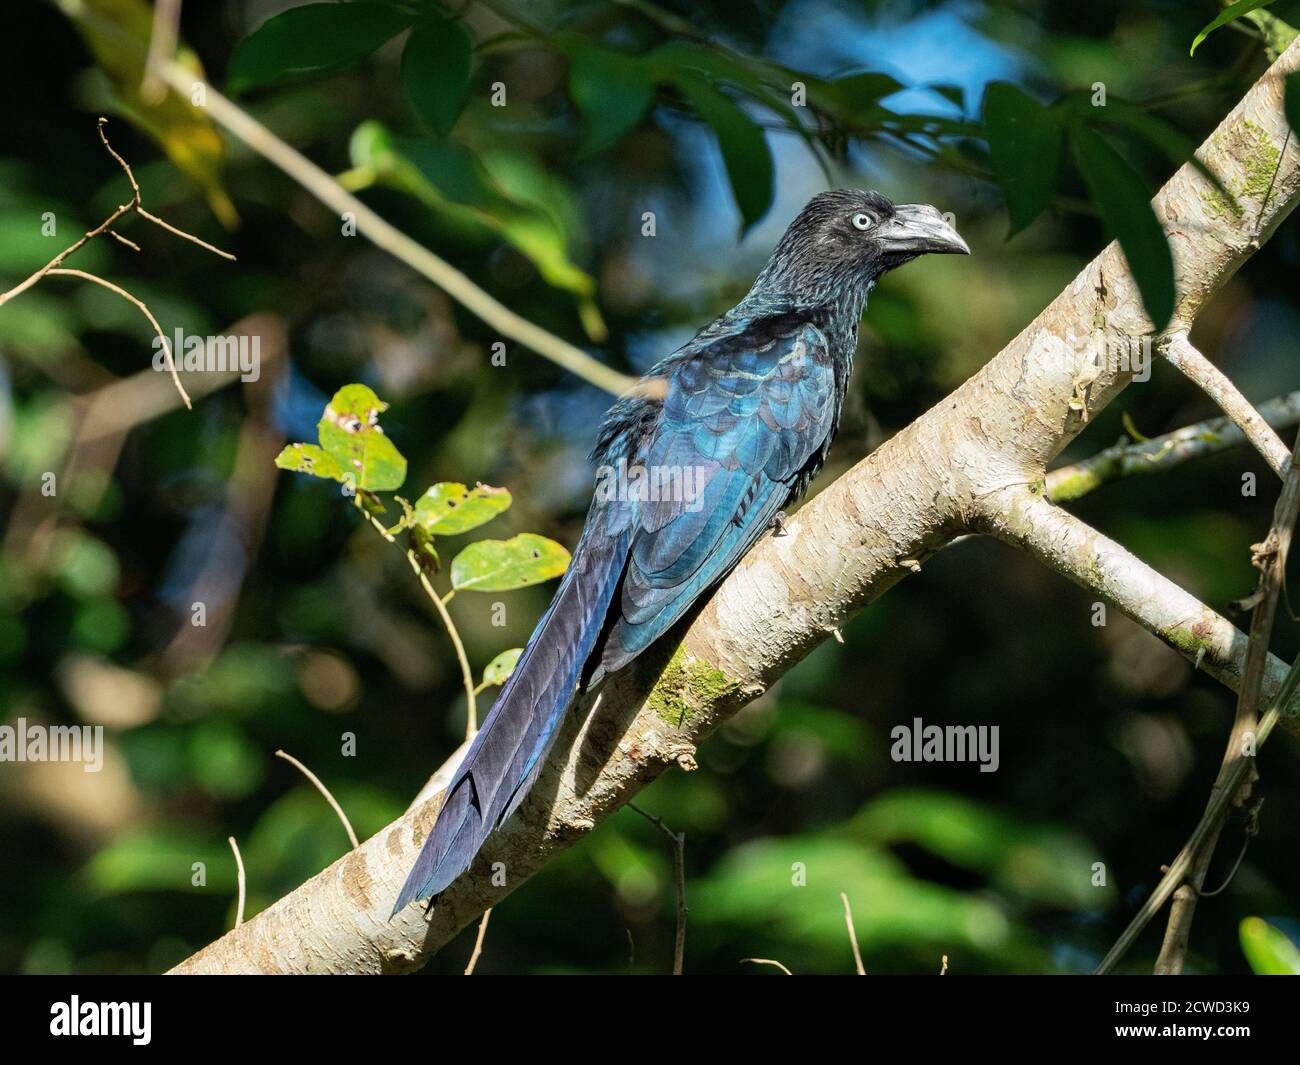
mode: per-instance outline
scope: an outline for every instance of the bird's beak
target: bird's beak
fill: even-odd
[[[929,253],[971,254],[968,245],[935,207],[923,204],[905,204],[896,206],[894,217],[877,230],[875,236],[876,242],[887,252],[898,252],[913,256]]]

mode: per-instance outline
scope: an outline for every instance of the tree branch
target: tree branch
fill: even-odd
[[[1139,339],[1151,328],[1119,247],[1112,243],[1016,338],[960,388],[821,492],[786,523],[786,536],[763,539],[678,634],[617,675],[571,712],[535,788],[514,816],[489,841],[468,874],[449,887],[427,918],[415,905],[387,920],[393,900],[438,812],[437,793],[304,885],[173,970],[177,972],[394,972],[411,970],[544,865],[553,853],[585,835],[670,765],[693,769],[695,747],[732,713],[762,692],[831,633],[957,535],[971,531],[1012,531],[1045,562],[1131,606],[1167,639],[1193,643],[1182,648],[1228,682],[1241,675],[1246,637],[1174,584],[1124,561],[1138,585],[1126,591],[1114,581],[1123,549],[1101,538],[1090,542],[1103,558],[1094,571],[1051,535],[1025,537],[1003,516],[1029,510],[1054,523],[1062,538],[1098,536],[1041,498],[1046,466],[1086,424],[1077,404],[1078,382],[1088,380],[1087,405],[1095,412],[1128,385],[1130,360],[1096,365],[1096,342]],[[1179,290],[1174,328],[1188,328],[1197,310],[1215,294],[1300,200],[1300,148],[1290,143],[1281,104],[1284,76],[1300,67],[1300,44],[1295,44],[1250,90],[1200,149],[1200,157],[1235,194],[1240,215],[1214,210],[1216,191],[1190,164],[1180,169],[1153,201],[1170,239]],[[1250,176],[1262,153],[1279,164],[1271,193],[1260,192]],[[1281,724],[1295,732],[1300,725],[1296,707],[1288,707]]]
[[[1290,452],[1262,416],[1227,377],[1196,348],[1190,342],[1185,331],[1179,330],[1165,337],[1160,348],[1166,360],[1201,388],[1241,430],[1245,436],[1279,476],[1284,476],[1290,463]]]
[[[1087,459],[1049,471],[1045,484],[1047,498],[1058,503],[1081,497],[1109,482],[1127,477],[1164,472],[1190,460],[1211,455],[1241,444],[1246,438],[1242,430],[1226,416],[1200,422],[1136,443],[1123,441]],[[1257,412],[1267,425],[1276,430],[1293,428],[1300,423],[1300,390],[1261,404]]]

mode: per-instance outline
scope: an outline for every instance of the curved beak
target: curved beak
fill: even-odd
[[[912,256],[928,253],[971,254],[968,245],[935,207],[924,204],[905,204],[896,206],[895,216],[876,231],[875,240],[887,252],[901,253]]]

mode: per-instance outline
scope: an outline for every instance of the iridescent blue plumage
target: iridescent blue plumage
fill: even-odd
[[[825,460],[839,421],[857,343],[857,328],[869,291],[882,273],[928,251],[969,252],[934,208],[894,204],[876,193],[842,190],[816,196],[792,223],[745,299],[646,374],[658,388],[618,400],[602,424],[592,457],[598,467],[598,489],[569,569],[446,793],[437,821],[393,909],[439,893],[468,868],[487,836],[513,812],[528,794],[584,674],[589,688],[626,665],[675,624],[698,599],[721,580],[790,502],[800,497]],[[621,470],[623,491],[601,492],[601,475]],[[633,469],[646,475],[633,488]]]

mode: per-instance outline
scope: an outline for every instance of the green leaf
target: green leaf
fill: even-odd
[[[1060,111],[1073,122],[1106,123],[1126,129],[1148,143],[1177,166],[1190,162],[1232,206],[1236,204],[1235,198],[1218,177],[1195,153],[1196,144],[1175,127],[1156,115],[1131,102],[1111,96],[1102,107],[1093,106],[1089,92],[1071,93],[1054,105],[1053,110]]]
[[[275,459],[275,464],[279,468],[302,473],[324,479],[331,479],[345,483],[348,479],[345,469],[336,458],[316,445],[302,443],[286,446]]]
[[[576,295],[581,318],[593,340],[603,340],[608,333],[594,301],[596,281],[569,258],[569,236],[554,210],[515,188],[507,190],[480,158],[464,145],[453,141],[433,142],[394,137],[379,123],[366,121],[354,133],[350,147],[353,166],[370,176],[369,180],[401,190],[452,219],[489,230],[512,244],[534,264],[548,284]],[[567,199],[567,193],[554,177],[544,177],[549,186],[544,190],[533,182],[533,192]],[[504,156],[494,156],[493,163],[503,173],[508,169]]]
[[[906,88],[901,82],[889,75],[876,72],[865,72],[828,81],[809,83],[809,93],[814,102],[835,113],[856,127],[867,117],[885,113],[879,106],[880,99]]]
[[[1300,975],[1300,948],[1280,931],[1258,917],[1248,917],[1241,922],[1239,932],[1242,948],[1253,971],[1260,975]]]
[[[564,574],[571,556],[561,544],[537,534],[525,533],[504,541],[487,539],[471,543],[453,559],[450,571],[452,587],[457,590],[470,590],[486,592],[511,590],[546,581]]]
[[[1149,193],[1141,177],[1096,133],[1084,126],[1074,126],[1070,133],[1074,154],[1091,197],[1112,235],[1118,239],[1132,274],[1140,290],[1145,308],[1157,331],[1164,329],[1172,318],[1175,302],[1175,288],[1172,257],[1163,229],[1150,204]]]
[[[523,652],[524,648],[513,648],[500,653],[488,664],[483,673],[482,681],[483,685],[503,685],[514,670],[519,658]]]
[[[1188,55],[1193,55],[1201,43],[1213,32],[1251,12],[1268,5],[1273,0],[1238,0],[1225,9],[1199,32],[1193,41]]]
[[[635,57],[610,50],[583,45],[576,47],[572,55],[570,71],[570,94],[586,125],[587,134],[583,148],[583,155],[595,153],[613,144],[629,132],[642,120],[654,98],[654,81],[643,63]]]
[[[1293,136],[1300,137],[1300,72],[1291,74],[1287,79],[1285,90],[1285,114],[1292,128]]]
[[[1004,82],[994,82],[988,86],[984,102],[984,117],[992,167],[1003,190],[1009,209],[1011,226],[1009,236],[1023,230],[1047,207],[1056,188],[1060,170],[1064,130],[1057,116],[1015,86]]]
[[[702,78],[678,75],[678,85],[692,106],[717,137],[735,200],[742,216],[742,232],[750,228],[768,211],[773,197],[773,161],[762,129],[727,97]]]
[[[473,40],[461,22],[429,14],[416,23],[404,48],[401,60],[400,75],[405,94],[417,116],[441,138],[451,131],[463,107],[471,76]]]
[[[315,3],[289,9],[269,19],[235,46],[229,68],[229,87],[233,93],[270,84],[289,77],[332,72],[359,61],[410,25],[412,16],[393,7],[378,3],[352,2],[348,3]]]
[[[479,484],[472,491],[463,484],[452,482],[441,482],[430,487],[416,502],[413,521],[417,526],[434,535],[457,535],[481,526],[509,508],[513,500],[508,490]]]
[[[346,477],[353,479],[357,488],[372,491],[393,490],[401,486],[406,474],[406,461],[378,425],[378,415],[388,408],[368,386],[352,384],[340,389],[333,397],[317,427],[322,447],[340,464]]]

